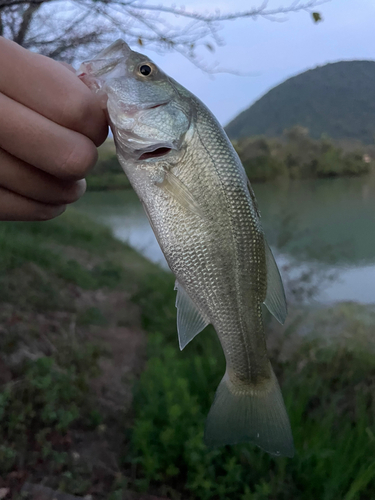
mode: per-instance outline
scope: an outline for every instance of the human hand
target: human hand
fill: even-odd
[[[28,51],[13,42],[0,37],[0,220],[48,220],[61,214],[66,209],[66,204],[74,202],[84,193],[86,186],[84,178],[87,173],[95,164],[97,157],[96,147],[104,141],[108,131],[107,121],[98,99],[75,74],[63,65],[48,58]]]

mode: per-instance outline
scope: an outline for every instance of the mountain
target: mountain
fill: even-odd
[[[293,77],[273,88],[247,109],[241,113],[227,125],[226,131],[231,139],[237,139],[254,135],[265,135],[271,137],[280,136],[284,130],[296,125],[300,125],[309,129],[310,136],[318,138],[325,134],[334,139],[349,138],[356,139],[368,144],[374,143],[375,137],[375,61],[342,61],[317,67]]]

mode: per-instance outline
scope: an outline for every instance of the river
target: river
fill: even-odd
[[[266,235],[281,268],[287,266],[296,272],[314,266],[322,275],[333,274],[333,281],[323,280],[314,300],[325,303],[350,300],[366,303],[375,303],[375,177],[361,177],[299,181],[285,181],[278,183],[254,184],[253,186],[259,205]],[[132,190],[88,193],[76,204],[78,209],[111,228],[115,236],[121,240],[127,242],[149,259],[165,267],[166,263],[136,194]]]

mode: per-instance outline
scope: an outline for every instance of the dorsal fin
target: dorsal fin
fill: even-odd
[[[181,350],[199,333],[210,323],[202,314],[188,295],[182,286],[176,281],[175,286],[175,290],[177,290],[176,304],[177,312],[177,326],[179,341],[179,345]]]
[[[271,250],[266,240],[265,241],[266,262],[267,274],[267,294],[264,303],[272,315],[282,324],[284,324],[287,314],[287,307],[285,293],[281,278],[280,273]]]
[[[261,216],[258,204],[256,199],[255,194],[250,183],[249,179],[247,179],[247,185],[249,193],[251,198],[257,215],[259,220],[260,220]]]

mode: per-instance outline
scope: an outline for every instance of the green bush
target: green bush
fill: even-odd
[[[329,177],[341,175],[344,173],[344,163],[342,157],[341,151],[333,147],[329,147],[327,151],[323,152],[321,156],[318,159],[316,166],[316,173],[318,177]]]
[[[346,175],[361,175],[369,173],[371,169],[370,163],[366,163],[363,159],[363,154],[360,152],[352,152],[344,155],[344,171]]]
[[[327,177],[353,175],[353,176],[366,174],[370,172],[370,164],[365,162],[363,159],[363,155],[359,152],[354,152],[343,154],[341,150],[330,146],[328,147],[317,160],[315,169],[317,177]]]
[[[361,175],[369,173],[371,169],[371,162],[366,163],[362,158],[366,152],[366,147],[345,153],[342,146],[349,150],[354,146],[343,142],[339,146],[327,137],[322,137],[319,141],[309,137],[307,129],[298,126],[285,130],[281,139],[273,139],[262,137],[254,137],[244,138],[234,142],[234,146],[240,157],[250,181],[255,182],[269,181],[281,176],[292,178],[303,178],[326,177],[354,175]]]
[[[285,167],[282,162],[271,156],[264,155],[260,155],[253,158],[247,160],[243,162],[244,167],[248,177],[251,182],[263,182],[271,180],[285,173]]]

